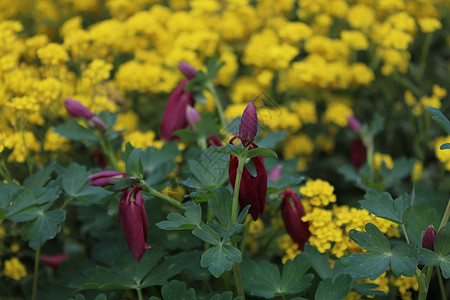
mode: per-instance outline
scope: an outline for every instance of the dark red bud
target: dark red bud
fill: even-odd
[[[179,69],[187,79],[192,79],[196,77],[196,69],[189,64],[185,62],[178,62],[178,67]]]
[[[304,215],[305,217],[305,211],[298,197],[297,193],[293,192],[291,188],[280,193],[283,197],[281,208],[282,218],[287,232],[295,243],[298,244],[299,249],[303,251],[305,242],[308,240],[311,235],[309,228],[309,223],[301,220]]]
[[[436,231],[433,225],[429,225],[423,235],[422,240],[422,248],[425,248],[434,251],[434,241],[436,233]]]
[[[178,137],[174,136],[173,132],[186,127],[188,123],[186,116],[186,112],[187,106],[194,106],[194,101],[192,93],[184,91],[184,88],[189,81],[186,79],[181,82],[174,90],[171,94],[167,103],[163,116],[160,127],[160,134],[163,140],[170,141],[178,139]]]
[[[367,156],[367,149],[361,139],[357,138],[357,139],[353,140],[351,147],[351,159],[353,164],[355,168],[359,168],[366,162]]]
[[[65,99],[65,105],[68,112],[72,117],[77,117],[84,118],[89,120],[94,116],[92,112],[86,107],[77,101],[70,99]]]
[[[106,125],[105,125],[104,121],[97,116],[94,115],[91,119],[90,121],[92,122],[93,127],[100,130],[104,130],[106,129]]]
[[[119,206],[119,213],[122,226],[128,246],[134,257],[139,262],[143,255],[146,249],[150,249],[150,245],[147,244],[149,223],[148,225],[148,220],[140,190],[141,190],[141,187],[135,187],[129,192],[125,189],[124,189]],[[135,193],[135,199],[133,202],[132,199],[133,193]]]
[[[240,124],[239,131],[240,138],[244,147],[246,147],[251,144],[256,136],[258,129],[258,121],[256,109],[252,101],[250,101],[243,113]]]
[[[211,136],[207,141],[207,145],[208,147],[213,146],[223,146],[222,141],[215,135]]]
[[[40,260],[44,263],[48,265],[54,269],[58,269],[60,263],[65,260],[68,260],[68,256],[64,253],[59,253],[61,254],[51,255],[42,255],[40,256]]]
[[[257,156],[252,158],[256,171],[256,177],[252,176],[245,166],[242,174],[239,192],[239,196],[238,200],[241,208],[243,208],[250,204],[251,205],[249,212],[254,220],[258,219],[259,215],[263,215],[265,211],[267,188],[267,174],[263,158],[262,156]],[[239,161],[237,157],[231,155],[229,166],[229,179],[234,191]],[[257,147],[254,143],[252,147],[257,148]]]
[[[120,179],[127,177],[127,174],[121,172],[110,170],[108,171],[103,171],[93,174],[88,177],[89,179],[89,185],[94,186],[99,186],[104,187],[110,185],[114,185],[109,180]]]

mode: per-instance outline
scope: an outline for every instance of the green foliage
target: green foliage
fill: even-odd
[[[430,249],[421,248],[419,258],[420,263],[426,266],[439,266],[442,271],[443,276],[448,280],[450,277],[450,223],[448,223],[436,234],[434,242],[434,251],[428,250]]]
[[[309,287],[313,278],[313,274],[304,274],[310,267],[308,259],[305,255],[300,254],[293,260],[288,260],[284,266],[281,275],[277,266],[267,261],[261,261],[257,262],[250,260],[244,260],[241,265],[241,270],[243,277],[243,284],[245,291],[251,295],[262,297],[268,299],[280,296],[297,294],[303,291]]]
[[[156,224],[160,229],[169,230],[192,230],[198,228],[200,224],[202,214],[200,205],[195,203],[189,202],[186,206],[186,210],[183,216],[177,213],[172,213],[168,214],[166,221],[162,221]]]
[[[126,163],[126,172],[129,176],[133,176],[139,178],[141,178],[143,173],[143,167],[140,159],[141,153],[141,148],[134,148],[129,154]]]
[[[365,200],[358,201],[360,202],[362,208],[366,209],[377,216],[399,224],[405,224],[409,215],[408,211],[412,209],[411,197],[406,193],[399,197],[393,200],[391,195],[386,192],[380,193],[372,189],[368,189],[364,198]]]
[[[426,107],[424,108],[433,114],[432,118],[444,128],[448,135],[450,135],[450,122],[447,118],[439,109],[432,107]]]
[[[418,251],[415,246],[408,244],[404,244],[396,247],[391,250],[389,243],[382,233],[375,225],[368,223],[365,227],[366,231],[359,231],[352,229],[349,233],[350,238],[356,242],[361,247],[366,250],[372,252],[355,254],[345,257],[340,260],[346,265],[345,272],[354,278],[369,278],[373,280],[377,278],[384,273],[389,265],[394,275],[398,276],[402,275],[410,277],[414,276],[416,268],[418,263],[417,259]]]
[[[341,275],[334,280],[330,278],[325,279],[320,282],[316,291],[314,299],[319,300],[329,300],[327,299],[339,300],[345,298],[350,291],[351,287],[352,278],[347,275]]]
[[[65,124],[60,125],[53,128],[56,133],[71,140],[78,141],[82,141],[93,142],[98,140],[98,136],[94,130],[90,128],[86,128],[78,123],[77,120],[71,119]]]
[[[215,153],[210,149],[206,149],[199,153],[199,155],[192,159],[188,159],[188,168],[197,181],[199,186],[210,188],[216,188],[221,186],[228,178],[228,171],[229,157],[220,153]]]
[[[319,252],[315,247],[310,245],[309,243],[305,243],[305,249],[304,253],[308,258],[310,262],[312,267],[322,279],[328,278],[332,275],[329,261],[327,257]]]
[[[44,209],[37,209],[35,219],[30,223],[26,225],[22,232],[21,236],[25,241],[29,241],[29,245],[32,249],[36,249],[38,247],[44,242],[55,237],[57,233],[61,230],[61,226],[59,224],[65,220],[66,214],[66,210],[55,210],[47,211]]]
[[[218,244],[218,245],[210,248],[203,253],[200,263],[202,267],[206,268],[210,271],[213,276],[217,278],[222,275],[225,271],[229,271],[232,267],[232,263],[240,263],[242,260],[242,253],[236,248],[230,245]]]

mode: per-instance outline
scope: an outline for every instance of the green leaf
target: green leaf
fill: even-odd
[[[80,290],[86,289],[109,290],[121,290],[136,289],[135,281],[110,269],[99,266],[95,267],[97,268],[89,268],[83,272],[83,277],[80,277],[72,281],[69,285],[69,287],[76,288]]]
[[[439,265],[440,261],[439,255],[436,253],[428,249],[424,248],[420,248],[419,250],[419,254],[418,258],[421,265],[422,264],[426,266],[435,266]]]
[[[388,295],[384,292],[379,290],[373,290],[379,287],[379,285],[378,284],[368,283],[352,283],[351,286],[354,291],[360,294],[371,296],[381,296]]]
[[[450,143],[445,143],[441,145],[439,149],[442,150],[450,149]]]
[[[392,253],[390,265],[391,269],[395,276],[400,277],[398,276],[403,275],[408,277],[412,277],[415,275],[416,267],[418,263],[417,257],[418,255],[418,250],[414,246],[409,244],[404,245],[398,246],[392,249]]]
[[[174,132],[173,133],[174,136],[178,136],[179,137],[181,142],[196,142],[198,139],[198,134],[190,129],[181,129]]]
[[[52,159],[47,167],[40,169],[34,174],[30,176],[24,180],[24,187],[27,189],[36,189],[44,186],[46,182],[50,179],[51,175],[55,169],[56,167],[56,160]]]
[[[339,173],[344,176],[344,177],[347,181],[356,182],[358,181],[360,177],[358,173],[354,167],[350,165],[343,165],[337,169],[338,173]]]
[[[425,109],[429,111],[433,114],[432,118],[444,128],[448,135],[449,134],[450,136],[450,122],[446,117],[439,109],[432,107],[425,107]]]
[[[233,299],[233,293],[229,291],[218,294],[217,294],[208,299],[210,300],[229,300]],[[237,300],[237,298],[234,299]],[[240,296],[239,298],[241,298]]]
[[[220,147],[216,147],[211,150],[212,153],[221,153],[229,155],[237,156],[238,157],[246,154],[246,150],[240,146],[228,144],[227,145]]]
[[[197,237],[208,243],[213,245],[217,245],[221,243],[221,239],[218,233],[213,229],[207,225],[202,223],[201,228],[194,229],[192,233],[192,234]]]
[[[347,275],[341,275],[334,281],[330,278],[325,279],[320,282],[316,291],[314,300],[327,300],[331,299],[336,300],[344,299],[347,296],[351,289],[352,278]]]
[[[29,240],[29,245],[32,249],[36,249],[38,247],[44,242],[55,237],[57,233],[61,230],[61,226],[59,224],[65,220],[66,210],[62,210],[44,211],[42,210],[37,213],[37,217],[23,229],[21,236],[25,241]]]
[[[72,197],[77,198],[81,190],[87,185],[88,179],[88,173],[85,167],[77,164],[73,162],[64,173],[62,177],[62,186],[65,192]]]
[[[125,150],[122,155],[123,156],[123,160],[126,162],[127,161],[129,156],[134,149],[135,149],[130,142],[127,142],[125,146]]]
[[[48,203],[51,203],[59,197],[61,191],[57,188],[41,188],[34,190],[24,190],[19,193],[16,197],[12,203],[8,208],[7,218],[17,217],[28,210],[35,208],[40,207]],[[28,218],[27,221],[32,219]]]
[[[242,262],[242,255],[240,251],[236,248],[232,246],[219,244],[219,245],[210,248],[203,253],[200,263],[202,267],[207,268],[213,276],[217,278],[221,276],[225,271],[231,270],[233,262],[238,263]]]
[[[390,252],[390,246],[388,241],[382,233],[376,226],[371,223],[367,223],[365,227],[366,231],[358,231],[354,229],[350,230],[349,234],[350,238],[356,242],[359,246],[366,250],[374,252],[385,253]]]
[[[413,169],[416,159],[411,159],[401,158],[394,161],[394,165],[393,169],[388,169],[383,163],[381,173],[385,180],[385,188],[390,188],[396,184],[402,179],[410,175]]]
[[[218,135],[220,132],[221,126],[219,120],[215,117],[213,112],[208,112],[203,114],[201,120],[198,121],[195,125],[195,132],[196,132],[205,139],[207,139],[212,136],[214,135]]]
[[[218,72],[225,64],[225,62],[219,62],[219,56],[217,53],[209,58],[208,59],[206,63],[207,75],[208,80],[212,82],[215,79]]]
[[[448,223],[443,227],[442,227],[436,235],[434,241],[434,251],[441,257],[448,255],[450,252],[450,223]]]
[[[257,146],[258,144],[260,148],[275,148],[277,144],[283,140],[287,135],[288,133],[287,131],[283,131],[281,132],[272,132],[266,135],[264,138],[257,140]]]
[[[183,216],[177,213],[172,213],[168,214],[166,221],[161,221],[156,224],[160,229],[167,230],[185,230],[189,229],[190,230],[198,228],[200,224],[202,214],[200,205],[189,201],[186,205],[186,210]]]
[[[174,280],[162,287],[161,292],[162,295],[164,300],[196,300],[195,291],[192,287],[188,291],[185,283],[175,280]]]
[[[140,158],[141,152],[141,148],[136,148],[131,151],[131,152],[128,157],[126,165],[126,172],[129,176],[133,176],[139,178],[141,178],[142,174],[142,166]]]
[[[75,141],[81,141],[85,140],[90,141],[95,141],[99,139],[98,135],[96,134],[94,129],[90,128],[86,128],[78,123],[76,120],[72,119],[67,122],[67,123],[53,128],[55,132],[62,136]]]
[[[320,253],[315,247],[310,245],[309,243],[305,243],[305,249],[304,254],[308,257],[313,269],[316,271],[319,276],[323,279],[330,277],[331,277],[331,270],[329,261],[326,255]]]
[[[440,267],[442,271],[442,276],[443,274],[444,278],[449,279],[450,277],[450,255],[448,255],[440,259]]]
[[[381,218],[389,220],[398,224],[404,224],[406,221],[405,214],[411,206],[410,198],[407,194],[403,194],[403,195],[394,200],[392,198],[390,194],[386,192],[380,193],[373,189],[367,189],[366,194],[364,197],[365,200],[360,200],[359,202],[362,208],[366,209],[370,212]]]
[[[369,279],[374,280],[380,276],[386,271],[390,261],[390,253],[357,253],[346,257],[341,258],[342,264],[349,266],[345,268],[345,273],[356,279],[371,278]]]
[[[257,149],[253,149],[247,152],[247,158],[252,158],[258,156],[271,156],[277,158],[278,158],[278,156],[276,152],[270,149],[260,148],[255,148]]]
[[[249,260],[245,260],[241,265],[243,285],[247,293],[256,296],[267,298],[273,298],[277,296],[296,294],[306,289],[310,286],[313,276],[312,274],[304,274],[309,269],[310,265],[305,255],[300,254],[293,260],[288,260],[284,266],[281,277],[277,266],[266,261],[257,262]]]
[[[221,225],[223,225],[227,230],[231,227],[232,204],[232,196],[228,189],[224,188],[219,188],[215,193],[215,197],[213,200],[209,200],[208,203],[209,206],[219,221]]]
[[[229,157],[220,153],[216,153],[210,149],[207,149],[202,151],[199,155],[192,159],[188,159],[188,167],[191,172],[198,180],[202,185],[211,188],[217,188],[223,184],[228,177],[228,171]]]
[[[127,255],[117,263],[114,264],[111,270],[117,273],[135,281],[137,283],[141,283],[144,279],[150,272],[167,253],[160,248],[153,248],[146,251],[139,262],[131,255]]]

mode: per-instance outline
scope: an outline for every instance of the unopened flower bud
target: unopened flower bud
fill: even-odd
[[[91,119],[90,121],[91,121],[94,128],[101,130],[105,130],[106,128],[106,126],[103,120],[97,116],[94,115]]]
[[[347,120],[348,126],[353,132],[360,132],[362,129],[362,125],[358,119],[352,116],[349,116]]]
[[[148,225],[148,220],[140,190],[140,187],[135,187],[129,192],[125,189],[124,189],[119,206],[119,213],[122,226],[128,246],[133,255],[138,262],[140,261],[146,249],[150,249],[150,245],[147,244],[149,223]],[[135,193],[134,200],[131,198]]]
[[[186,118],[189,126],[193,131],[195,127],[195,125],[196,123],[201,120],[201,117],[197,110],[193,107],[189,105],[188,105],[186,109]]]
[[[187,79],[192,79],[196,77],[196,72],[195,68],[190,65],[189,63],[183,62],[178,62],[178,67],[179,69]]]
[[[89,120],[94,116],[92,112],[86,107],[77,101],[70,99],[65,99],[65,105],[68,112],[72,117],[76,117],[88,119]]]
[[[305,211],[298,197],[297,193],[293,192],[291,187],[279,194],[283,196],[281,207],[282,218],[285,225],[285,229],[295,243],[298,245],[299,249],[303,251],[305,242],[308,240],[311,235],[309,228],[309,223],[302,221],[302,217],[305,216]]]
[[[61,254],[51,255],[42,255],[40,256],[40,260],[44,263],[48,265],[54,269],[58,269],[59,265],[62,261],[68,260],[68,256],[64,253],[59,253]]]
[[[280,178],[281,176],[282,169],[282,165],[277,165],[272,169],[268,175],[268,178],[274,181]]]
[[[367,149],[366,147],[360,138],[358,138],[352,141],[351,150],[351,159],[353,164],[355,168],[359,169],[366,162],[367,156]]]
[[[244,147],[246,147],[251,144],[256,136],[258,129],[258,122],[257,113],[254,105],[252,101],[250,101],[243,113],[240,124],[239,132],[240,138]]]
[[[425,248],[434,251],[434,241],[436,233],[436,231],[433,225],[429,225],[423,235],[422,240],[422,248]]]
[[[121,179],[128,176],[127,175],[127,174],[121,172],[110,170],[108,171],[104,171],[93,174],[88,177],[89,179],[89,185],[94,186],[99,186],[103,187],[115,184],[110,181],[112,180]]]

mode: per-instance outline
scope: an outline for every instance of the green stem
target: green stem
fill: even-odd
[[[427,296],[432,273],[433,269],[433,267],[431,267],[427,266],[423,268],[422,272],[417,269],[416,270],[416,277],[419,283],[419,287],[418,300],[426,300]],[[425,275],[425,278],[422,277]]]
[[[423,93],[421,89],[419,88],[413,83],[405,77],[404,76],[400,76],[397,74],[395,74],[394,77],[395,81],[410,90],[417,96],[419,97],[423,95]]]
[[[147,185],[147,183],[143,180],[140,181],[140,182],[142,186],[148,193],[152,195],[168,202],[174,206],[175,206],[183,211],[187,210],[186,209],[182,203],[181,203],[177,200],[154,189]]]
[[[405,238],[408,244],[410,244],[410,241],[406,231],[405,225],[403,223],[401,226],[404,234],[405,236]]]
[[[34,271],[33,277],[32,296],[31,300],[36,300],[37,294],[38,275],[39,269],[40,248],[40,247],[41,246],[37,247],[35,254]]]
[[[118,163],[111,145],[109,140],[105,138],[101,138],[100,143],[102,150],[106,155],[107,156],[109,161],[112,165],[115,170],[119,170]]]
[[[227,122],[225,117],[223,108],[217,93],[212,81],[209,81],[207,85],[209,90],[211,93],[215,102],[215,103],[220,120],[223,128],[226,129],[227,129]]]
[[[0,168],[2,175],[5,178],[3,179],[11,180],[12,178],[8,168],[7,167],[4,160],[0,160]]]
[[[245,251],[247,238],[252,221],[252,219],[250,218],[246,225],[244,230],[240,247],[240,250],[242,254],[243,257]]]
[[[232,216],[231,223],[232,223],[236,222],[238,214],[238,206],[239,202],[238,202],[240,186],[241,182],[242,175],[245,163],[245,159],[239,157],[239,161],[238,166],[235,183],[233,198],[232,207]]]
[[[237,291],[238,296],[242,296],[242,300],[245,300],[245,296],[243,287],[242,282],[240,267],[238,263],[233,263],[233,272],[235,279]]]
[[[442,220],[438,231],[447,224],[450,214],[450,198],[449,198],[445,212]]]
[[[445,290],[441,273],[439,269],[439,267],[435,267],[437,272],[439,287],[441,294],[442,300],[447,300],[446,294]]]
[[[69,196],[68,198],[59,209],[60,209],[60,210],[65,208],[74,198]]]
[[[138,297],[139,300],[143,300],[142,292],[141,288],[138,288],[136,289]]]
[[[421,82],[422,79],[425,71],[427,60],[429,50],[431,42],[432,35],[431,33],[427,33],[425,36],[425,37],[424,41],[422,45],[421,54],[417,76],[418,81]]]

